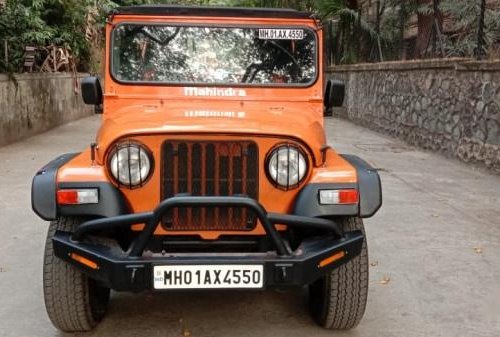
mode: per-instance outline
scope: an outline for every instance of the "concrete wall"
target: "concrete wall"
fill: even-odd
[[[404,140],[411,144],[459,158],[464,161],[479,163],[495,171],[500,173],[500,61],[480,62],[455,59],[451,60],[404,62],[393,62],[335,67],[329,70],[328,77],[346,80],[346,97],[345,109],[337,109],[336,113],[355,122]]]
[[[61,124],[93,114],[93,108],[83,104],[79,88],[79,80],[86,74],[78,74],[76,80],[73,74],[67,73],[52,74],[48,73],[35,73],[31,74],[21,74],[15,75],[15,81],[9,79],[6,75],[0,74],[0,146],[47,130]]]

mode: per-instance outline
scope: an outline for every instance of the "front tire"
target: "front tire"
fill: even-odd
[[[54,254],[52,240],[56,230],[69,232],[73,232],[84,219],[73,217],[61,217],[50,223],[45,246],[45,253],[43,269],[43,287],[46,310],[49,317],[55,327],[66,332],[79,332],[88,331],[95,327],[104,317],[107,309],[111,289],[101,286],[71,265],[58,258]]]
[[[350,329],[356,327],[363,316],[366,307],[368,288],[368,258],[366,237],[363,242],[361,253],[353,259],[328,273],[322,278],[316,281],[309,286],[309,301],[311,314],[317,323],[323,327],[329,329]],[[338,222],[344,231],[361,230],[364,234],[364,227],[362,219],[353,217],[354,218],[344,218]]]

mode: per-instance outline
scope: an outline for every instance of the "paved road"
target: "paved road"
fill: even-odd
[[[369,301],[364,319],[358,328],[349,332],[338,332],[335,336],[398,337],[429,336],[471,337],[478,336],[500,336],[500,177],[429,152],[421,151],[389,138],[340,120],[328,119],[327,124],[330,143],[342,152],[358,154],[380,169],[384,188],[384,204],[380,212],[366,223],[371,264]],[[94,117],[78,121],[15,144],[0,148],[0,160],[2,171],[0,175],[0,336],[56,336],[61,335],[50,324],[44,310],[41,286],[41,273],[43,246],[47,225],[30,211],[30,183],[33,172],[58,154],[81,149],[91,141],[99,121]],[[237,292],[153,294],[113,294],[109,315],[95,331],[84,336],[180,336],[185,335],[209,337],[214,336],[332,336],[331,332],[315,327],[307,313],[304,293],[300,291],[269,291],[265,292]]]

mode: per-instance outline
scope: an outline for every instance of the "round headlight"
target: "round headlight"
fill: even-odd
[[[287,189],[292,188],[299,184],[305,176],[307,172],[307,160],[301,149],[293,145],[285,144],[287,145],[282,145],[276,148],[268,155],[267,166],[268,175],[273,183]]]
[[[130,187],[130,188],[142,185],[148,179],[152,166],[152,160],[147,149],[141,145],[133,143],[128,143],[124,144],[118,145],[110,157],[109,164],[111,173],[116,180],[121,184]]]

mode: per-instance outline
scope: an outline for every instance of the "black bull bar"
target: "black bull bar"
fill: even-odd
[[[121,291],[138,291],[146,289],[153,289],[153,267],[160,265],[226,265],[230,264],[253,265],[263,265],[264,287],[281,286],[299,286],[311,283],[332,269],[345,263],[360,254],[364,238],[362,231],[342,232],[334,221],[325,219],[273,213],[269,213],[253,198],[235,196],[227,197],[183,196],[177,196],[162,201],[154,211],[91,220],[83,223],[72,233],[57,231],[53,238],[54,253],[58,257],[73,264],[90,277],[113,289]],[[203,253],[175,254],[169,253],[159,256],[143,256],[143,252],[166,211],[180,207],[244,207],[254,212],[274,245],[275,251],[260,253]],[[120,227],[128,227],[135,224],[145,224],[143,229],[126,252],[97,243],[90,243],[83,239],[92,232]],[[295,251],[291,250],[273,225],[278,224],[296,227],[325,229],[328,234],[324,236],[305,239]]]

